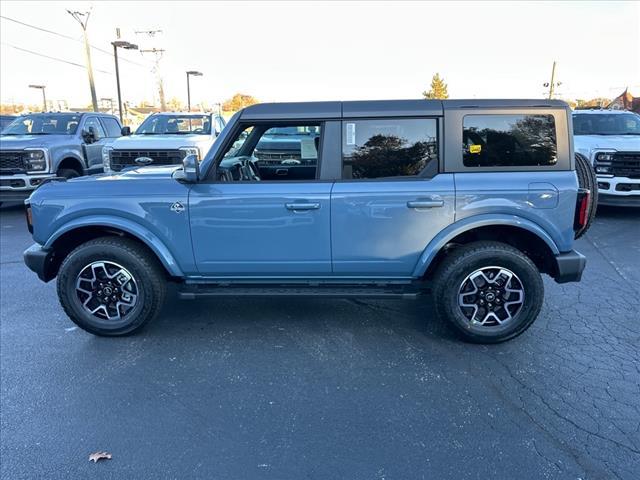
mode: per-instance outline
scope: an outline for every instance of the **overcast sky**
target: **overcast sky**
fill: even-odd
[[[546,89],[541,85],[549,80],[553,60],[558,60],[557,80],[563,82],[558,91],[563,98],[613,97],[627,86],[640,96],[640,2],[509,2],[435,3],[402,2],[310,3],[301,2],[219,3],[191,2],[15,2],[3,0],[0,4],[0,15],[80,39],[81,28],[66,12],[67,8],[81,10],[93,6],[88,31],[91,44],[109,52],[119,26],[123,38],[144,48],[154,47],[167,49],[161,64],[167,99],[175,96],[186,102],[185,70],[201,70],[205,76],[192,79],[192,101],[218,102],[237,92],[249,93],[263,101],[416,98],[428,87],[432,74],[438,71],[448,84],[451,98],[510,98],[541,97]],[[84,65],[83,43],[23,26],[3,18],[0,22],[0,101],[41,102],[40,92],[28,88],[28,84],[46,84],[48,99],[67,99],[73,106],[91,103],[87,77],[85,69],[14,49],[18,47]],[[138,64],[123,61],[120,65],[123,96],[128,101],[153,100],[157,90],[150,68],[152,57],[125,51],[122,56]],[[113,56],[93,49],[92,54],[98,97],[116,97]],[[134,31],[163,29],[154,39]]]

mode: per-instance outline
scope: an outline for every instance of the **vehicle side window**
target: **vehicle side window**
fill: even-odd
[[[555,123],[553,115],[494,114],[496,115],[466,115],[463,120],[463,163],[465,167],[502,167],[525,166],[548,166],[557,164],[557,148]]]
[[[96,139],[100,139],[105,137],[106,135],[104,130],[97,117],[90,117],[86,119],[84,126],[84,130],[89,131],[89,127],[93,127],[96,135]]]
[[[322,129],[321,124],[280,124],[274,125],[260,124],[258,125],[246,125],[233,139],[217,169],[218,173],[225,172],[231,172],[231,176],[227,175],[226,180],[252,180],[242,173],[241,168],[251,167],[255,172],[258,180],[313,180],[317,178],[318,168],[318,154]]]
[[[105,127],[106,131],[106,136],[112,138],[121,136],[121,128],[117,120],[113,118],[107,117],[103,117],[101,120]]]
[[[408,177],[437,172],[438,155],[437,142],[437,120],[432,118],[410,119],[381,119],[371,120],[344,120],[343,125],[343,179],[370,179],[390,177]]]

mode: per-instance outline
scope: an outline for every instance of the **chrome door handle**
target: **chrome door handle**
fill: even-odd
[[[416,200],[407,202],[407,207],[414,209],[424,209],[429,208],[444,207],[444,200],[440,199],[426,199],[424,200]]]
[[[286,203],[285,206],[288,210],[295,211],[313,210],[320,209],[320,203]]]

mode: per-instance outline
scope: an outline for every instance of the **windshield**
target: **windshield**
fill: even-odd
[[[202,134],[207,135],[211,133],[211,124],[209,115],[151,115],[142,123],[135,133],[138,135],[152,135],[175,134]]]
[[[640,116],[632,113],[616,114],[573,114],[574,135],[640,135]]]
[[[50,114],[32,114],[22,116],[16,119],[11,123],[2,131],[2,135],[67,135],[74,134],[77,130],[80,119],[80,114],[55,113]]]

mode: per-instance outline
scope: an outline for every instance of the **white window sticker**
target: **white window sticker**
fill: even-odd
[[[301,142],[301,159],[317,159],[317,152],[314,139],[303,139]]]
[[[356,145],[356,134],[355,123],[347,123],[346,126],[346,145],[351,146]]]

